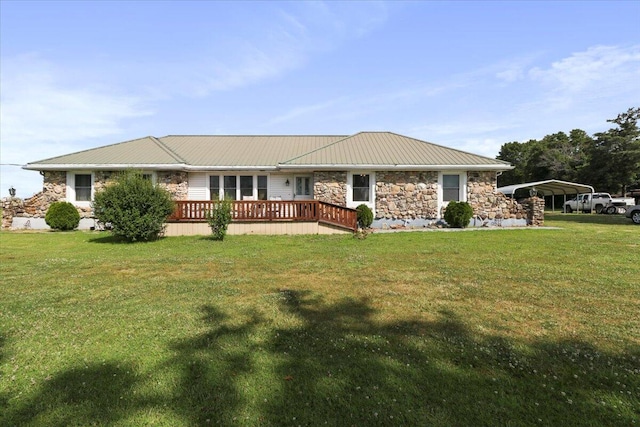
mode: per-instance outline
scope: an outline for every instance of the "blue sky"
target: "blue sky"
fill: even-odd
[[[0,196],[12,185],[23,199],[42,189],[40,174],[10,166],[149,135],[188,134],[351,134],[365,130],[387,130],[483,155],[496,156],[502,144],[580,128],[591,134],[611,127],[605,120],[640,104],[640,1],[496,2],[224,2],[24,1],[0,0]]]

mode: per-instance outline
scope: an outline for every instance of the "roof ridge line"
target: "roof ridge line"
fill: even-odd
[[[346,136],[338,140],[323,146],[302,154],[298,156],[294,157],[282,162],[277,163],[280,164],[286,164],[292,161],[296,160],[300,158],[319,151],[344,141],[362,133],[366,133],[363,131],[361,131],[354,134]]]
[[[510,164],[510,163],[503,160],[498,159],[483,155],[477,154],[467,151],[456,148],[450,147],[444,145],[431,142],[404,135],[399,134],[395,132],[389,131],[386,132],[400,137],[411,139],[423,143],[450,150],[469,155],[480,157],[487,159]]]
[[[87,152],[100,149],[121,145],[136,141],[142,140],[146,138],[152,138],[150,139],[156,138],[151,136],[145,136],[124,141],[105,145],[96,147],[88,148],[82,150],[50,157],[33,162],[26,163],[25,166],[31,164],[35,164],[55,159],[59,157],[63,157]]]
[[[167,145],[158,138],[153,136],[149,136],[150,139],[164,151],[172,157],[177,161],[183,164],[187,164],[186,160],[184,159],[167,146]]]

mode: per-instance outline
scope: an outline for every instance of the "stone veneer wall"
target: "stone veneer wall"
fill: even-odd
[[[375,214],[376,220],[407,223],[418,219],[418,223],[432,222],[443,216],[443,212],[438,213],[438,171],[376,171],[376,207]],[[529,219],[529,203],[522,204],[496,191],[497,179],[496,173],[491,171],[467,172],[467,200],[474,210],[473,225],[502,225],[503,219],[511,222],[520,221],[535,225],[541,225],[543,216],[534,214],[535,219]],[[314,177],[314,197],[319,200],[343,206],[346,206],[346,182],[347,172],[315,172]]]
[[[525,206],[518,203],[513,199],[502,194],[496,191],[497,181],[497,177],[495,172],[468,172],[467,179],[467,202],[471,205],[474,210],[474,218],[481,221],[495,221],[499,222],[505,219],[514,219],[518,220],[526,218],[526,211]]]
[[[376,205],[375,214],[376,218],[408,220],[413,219],[433,219],[437,217],[437,210],[438,204],[437,195],[438,173],[429,171],[425,172],[414,172],[380,171],[375,173],[376,185]]]
[[[174,200],[188,200],[188,173],[181,171],[162,171],[157,173],[157,183],[171,194]]]
[[[10,228],[14,217],[29,218],[44,218],[49,207],[54,201],[66,201],[66,171],[44,171],[43,190],[28,199],[10,198],[2,199],[2,229]],[[188,192],[188,176],[186,172],[178,171],[163,171],[157,173],[157,183],[170,192],[175,200],[186,200]],[[104,188],[117,171],[94,171],[94,192]],[[81,218],[93,218],[93,212],[91,206],[77,206]]]
[[[314,198],[320,201],[334,204],[342,206],[346,206],[347,194],[347,171],[341,171],[337,172],[333,171],[320,171],[314,173]]]
[[[45,171],[43,179],[43,191],[37,193],[31,197],[24,200],[16,197],[3,199],[2,206],[2,229],[10,228],[14,217],[35,218],[44,218],[49,207],[54,201],[66,201],[66,173],[58,171]]]

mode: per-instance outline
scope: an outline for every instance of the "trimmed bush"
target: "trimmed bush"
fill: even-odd
[[[48,209],[45,218],[46,224],[53,229],[63,231],[72,230],[78,227],[80,220],[80,216],[75,206],[68,202],[53,202]]]
[[[225,199],[215,203],[211,212],[207,212],[206,219],[212,231],[213,239],[222,241],[226,234],[230,222],[232,218],[232,202]]]
[[[164,189],[154,184],[137,172],[126,172],[116,177],[114,181],[96,194],[93,204],[95,215],[100,222],[111,225],[111,233],[132,242],[141,240],[145,241],[157,239],[164,232],[164,224],[167,218],[174,210],[174,205],[170,193]]]
[[[473,215],[473,210],[470,204],[466,202],[462,202],[450,201],[446,209],[444,214],[444,218],[447,223],[450,227],[457,228],[464,228],[468,226],[469,222]]]
[[[361,228],[369,228],[373,221],[373,212],[368,206],[364,204],[360,204],[356,209],[357,213],[357,221]]]

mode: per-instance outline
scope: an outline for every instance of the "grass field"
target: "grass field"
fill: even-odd
[[[125,244],[99,232],[0,232],[0,425],[237,426],[421,426],[640,425],[640,227],[621,217],[549,214],[545,225],[559,228],[374,234],[362,241],[348,236],[230,236],[222,243],[203,237],[172,237],[149,243]]]

